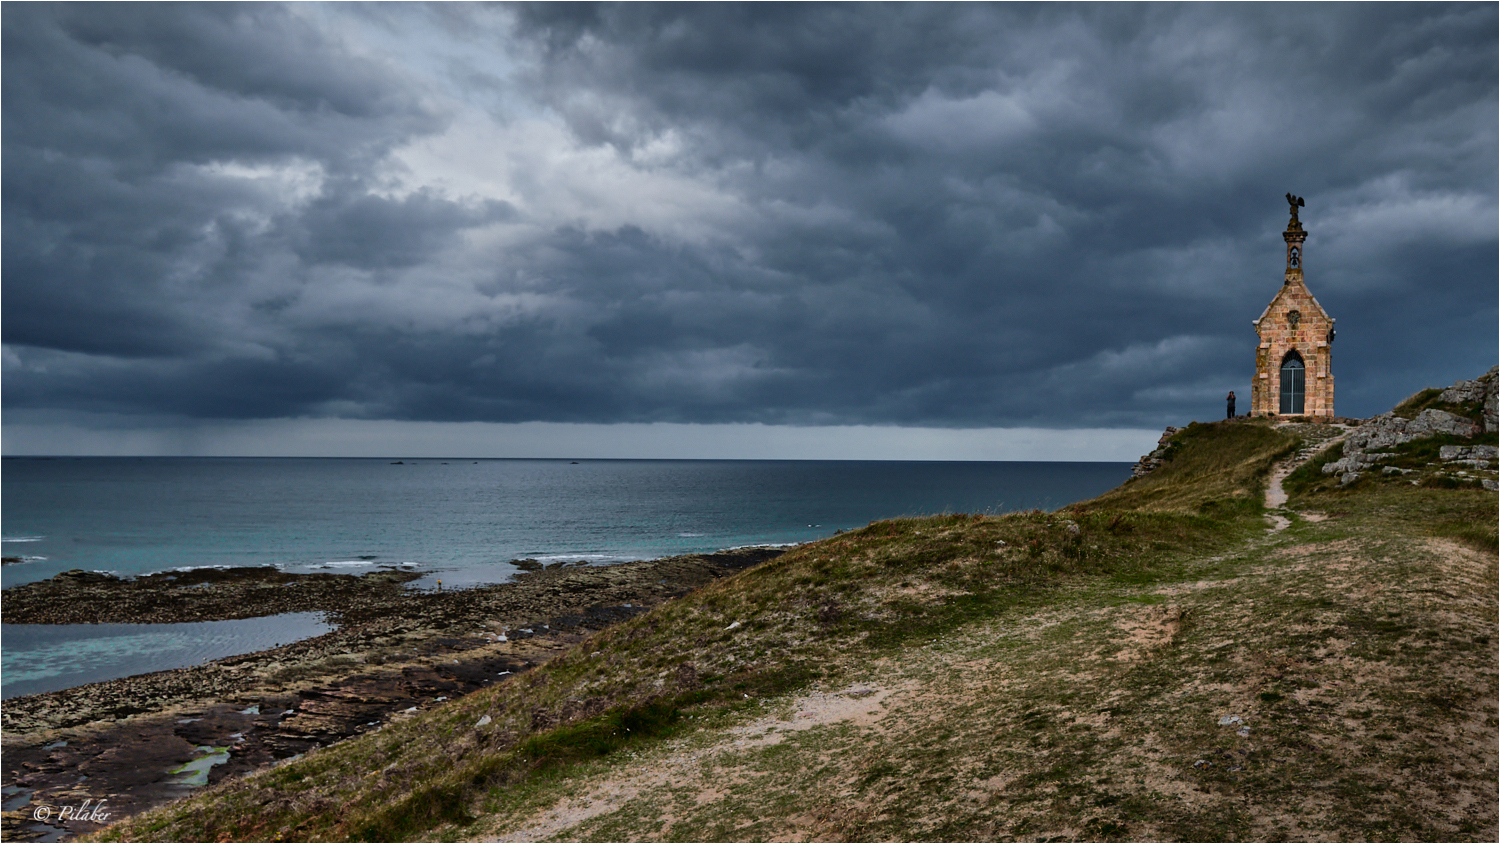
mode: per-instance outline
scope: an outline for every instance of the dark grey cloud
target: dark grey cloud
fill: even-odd
[[[492,200],[474,205],[450,201],[423,191],[399,199],[372,195],[358,182],[342,190],[326,191],[297,217],[287,221],[297,256],[307,263],[341,263],[360,268],[407,267],[420,264],[440,250],[454,248],[454,240],[463,229],[512,218],[515,210],[507,203]]]
[[[674,4],[474,6],[6,4],[2,20],[5,407],[209,419],[316,417],[449,421],[736,422],[950,426],[1146,426],[1212,416],[1224,392],[1248,389],[1255,339],[1249,324],[1279,288],[1286,190],[1308,196],[1308,283],[1341,326],[1334,358],[1341,413],[1374,414],[1413,389],[1483,372],[1496,358],[1497,13],[1494,5],[1037,5]]]

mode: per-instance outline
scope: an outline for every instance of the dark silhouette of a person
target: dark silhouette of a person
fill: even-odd
[[[1235,406],[1236,398],[1234,392],[1230,391],[1227,397],[1227,413],[1226,418],[1231,419],[1235,417]]]

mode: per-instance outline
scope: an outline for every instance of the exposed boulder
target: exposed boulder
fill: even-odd
[[[1405,419],[1391,412],[1375,417],[1351,432],[1344,444],[1344,454],[1348,456],[1389,447],[1440,434],[1450,434],[1463,437],[1472,437],[1481,432],[1481,427],[1470,420],[1442,410],[1426,409],[1412,419]]]
[[[1497,460],[1497,447],[1487,445],[1461,446],[1441,446],[1439,451],[1440,459],[1445,461],[1470,459],[1483,460]]]
[[[1478,379],[1459,381],[1439,395],[1439,401],[1452,404],[1482,403],[1483,411],[1483,429],[1485,433],[1497,431],[1497,386],[1500,386],[1500,366],[1496,366]]]
[[[1372,453],[1356,452],[1335,461],[1325,464],[1322,468],[1323,474],[1342,474],[1348,472],[1354,472],[1373,466],[1382,460],[1397,456],[1392,452],[1376,452]]]

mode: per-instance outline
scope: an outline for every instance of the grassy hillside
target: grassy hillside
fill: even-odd
[[[108,829],[107,840],[539,838],[588,839],[1102,839],[1432,838],[1496,839],[1495,493],[1391,484],[1351,490],[1299,486],[1286,531],[1268,531],[1260,503],[1269,466],[1296,450],[1296,438],[1259,422],[1189,426],[1159,471],[1070,509],[992,517],[953,515],[886,521],[808,545],[615,627],[530,674]],[[1490,525],[1488,547],[1473,525]]]
[[[1275,460],[1294,453],[1299,440],[1264,420],[1207,423],[1193,423],[1176,433],[1168,444],[1164,463],[1158,470],[1125,484],[1085,504],[1090,508],[1111,508],[1137,511],[1188,512],[1208,512],[1223,515],[1257,515],[1260,511],[1269,467]]]

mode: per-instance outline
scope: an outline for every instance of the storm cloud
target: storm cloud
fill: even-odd
[[[1493,4],[1181,5],[618,5],[10,4],[3,15],[3,407],[14,418],[210,421],[290,419],[414,422],[688,423],[955,428],[1149,428],[1215,417],[1229,389],[1247,396],[1256,339],[1250,323],[1280,287],[1287,190],[1306,197],[1307,283],[1340,326],[1333,360],[1341,415],[1373,415],[1416,389],[1479,375],[1497,354],[1497,10]]]

